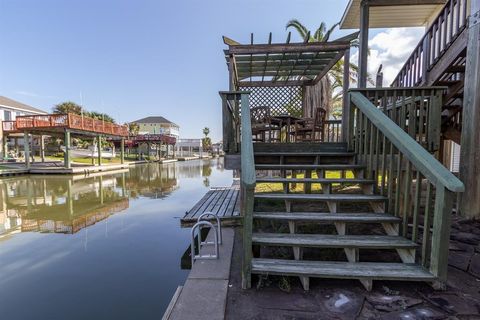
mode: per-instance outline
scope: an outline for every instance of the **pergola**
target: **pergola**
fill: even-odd
[[[351,42],[358,37],[358,31],[351,34],[333,41],[321,42],[308,42],[310,35],[308,34],[305,41],[300,43],[290,43],[291,36],[289,32],[285,43],[272,43],[272,36],[271,32],[267,43],[259,44],[254,43],[252,33],[250,44],[241,44],[227,37],[223,37],[224,43],[229,46],[224,52],[229,72],[229,91],[250,91],[250,107],[267,106],[271,109],[272,115],[289,114],[305,117],[312,117],[314,109],[325,104],[319,91],[325,90],[317,85],[337,63],[344,58],[343,81],[344,92],[348,89],[350,72],[349,62]],[[348,122],[348,113],[346,109],[348,105],[344,101],[342,123]],[[346,124],[341,127],[346,129]]]

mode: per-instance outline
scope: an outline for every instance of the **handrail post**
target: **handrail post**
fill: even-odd
[[[241,211],[243,218],[243,247],[242,272],[242,288],[247,289],[251,287],[251,273],[252,251],[252,230],[253,220],[254,194],[256,179],[252,138],[252,134],[250,114],[249,96],[249,92],[240,93],[241,123],[241,207]]]
[[[430,271],[437,277],[439,282],[438,285],[444,288],[447,278],[448,260],[449,248],[451,215],[453,204],[454,193],[442,186],[436,188],[432,238],[432,244],[430,262]]]

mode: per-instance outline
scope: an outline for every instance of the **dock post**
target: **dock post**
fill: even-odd
[[[98,135],[97,140],[97,144],[98,160],[98,165],[100,166],[102,165],[102,161],[101,158],[102,160],[101,154],[102,148],[101,144],[102,140],[100,135]]]
[[[71,168],[70,149],[70,132],[69,130],[65,130],[65,134],[64,143],[65,147],[64,158],[64,167],[68,169]]]
[[[29,133],[25,131],[24,134],[24,150],[25,164],[27,169],[30,169],[30,154],[29,137]]]
[[[44,135],[41,135],[40,138],[40,154],[42,164],[44,161],[45,163],[45,139]]]
[[[125,140],[122,136],[121,140],[120,157],[121,164],[124,164],[124,151],[125,143],[124,145]]]
[[[7,134],[4,133],[3,138],[2,136],[3,152],[3,159],[6,161],[8,158],[8,139]]]

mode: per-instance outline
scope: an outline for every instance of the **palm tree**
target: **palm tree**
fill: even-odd
[[[330,114],[332,105],[335,106],[340,105],[341,98],[343,97],[343,70],[344,62],[342,58],[331,68],[326,77],[322,78],[318,84],[323,97],[321,100],[325,103],[324,107],[327,109],[327,113]],[[327,42],[334,30],[340,23],[336,23],[327,30],[326,24],[322,21],[313,34],[302,23],[296,19],[292,19],[286,24],[286,29],[292,28],[296,30],[302,39],[308,42]],[[355,84],[357,80],[358,68],[357,64],[350,63],[350,82]],[[358,46],[358,41],[352,41],[352,46]]]

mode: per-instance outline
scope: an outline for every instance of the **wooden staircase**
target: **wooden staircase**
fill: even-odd
[[[255,192],[254,199],[252,245],[253,252],[263,252],[257,247],[287,247],[292,249],[293,260],[274,256],[264,257],[260,253],[252,259],[251,272],[255,274],[298,276],[305,290],[309,290],[309,279],[313,277],[324,278],[358,279],[368,291],[372,289],[372,280],[408,280],[417,281],[434,280],[435,276],[415,262],[415,254],[418,244],[400,235],[398,226],[402,219],[385,211],[388,197],[376,193],[375,180],[365,178],[365,166],[357,163],[355,153],[346,151],[347,145],[333,149],[327,143],[314,145],[317,150],[312,151],[312,146],[304,145],[296,146],[296,151],[283,150],[281,144],[267,146],[271,151],[264,150],[265,146],[255,145],[255,167],[257,174],[257,184],[267,183],[271,186],[280,185],[282,192],[271,193]],[[268,222],[279,222],[288,223],[288,234],[275,231],[263,232],[261,226]],[[322,256],[322,249],[343,249],[344,257],[343,261],[332,261]],[[302,231],[302,226],[308,225],[311,232],[313,225],[319,226],[329,224],[334,226],[335,233],[306,233]],[[361,253],[364,249],[378,251],[379,261],[361,262]],[[301,209],[301,203],[325,203],[327,210],[305,211]],[[275,201],[279,204],[272,211],[258,210],[262,201]],[[382,250],[390,250],[397,253],[398,258],[392,262],[382,259]],[[371,226],[375,224],[380,228],[361,228],[362,234],[350,234],[349,229],[363,224]],[[316,260],[304,260],[304,248],[319,251],[315,254]],[[351,208],[359,205],[363,207],[367,206],[369,210],[343,210],[345,203]],[[303,192],[299,193],[292,188],[292,184],[303,185]],[[355,187],[355,194],[350,187],[347,194],[343,186]],[[318,191],[312,191],[312,185],[319,185]]]

